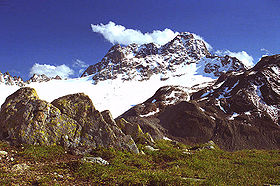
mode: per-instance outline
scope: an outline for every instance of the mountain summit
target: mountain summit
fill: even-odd
[[[245,70],[244,64],[234,57],[226,56],[221,57],[213,55],[209,52],[204,41],[193,36],[195,35],[188,32],[184,32],[177,35],[174,39],[162,46],[152,43],[140,45],[135,44],[131,44],[127,46],[114,45],[100,62],[94,65],[89,66],[82,75],[83,76],[93,75],[92,79],[97,83],[100,81],[119,78],[124,81],[135,80],[139,81],[148,80],[154,75],[159,75],[162,82],[170,78],[184,76],[192,74],[200,75],[208,77],[216,78],[226,71],[236,71]]]

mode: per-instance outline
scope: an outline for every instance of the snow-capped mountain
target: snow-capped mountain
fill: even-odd
[[[24,86],[25,83],[24,82],[22,78],[20,77],[14,76],[14,77],[10,75],[10,73],[9,72],[5,72],[4,74],[0,72],[0,84],[11,85],[16,85],[22,87],[20,86]]]
[[[184,32],[178,35],[172,40],[166,44],[161,46],[152,43],[141,45],[131,44],[127,46],[116,45],[112,47],[102,60],[102,61],[89,67],[83,74],[81,78],[61,80],[52,79],[43,75],[35,75],[21,86],[27,86],[35,88],[39,96],[43,99],[50,102],[59,97],[69,94],[83,92],[89,95],[98,110],[110,110],[115,118],[116,117],[128,110],[131,106],[139,104],[148,98],[161,87],[169,85],[189,87],[206,82],[211,82],[224,72],[231,71],[241,71],[245,70],[245,66],[237,58],[226,56],[217,56],[211,55],[203,41],[194,37],[191,33]],[[8,95],[2,95],[1,102],[2,104]],[[8,94],[9,92],[6,86],[3,88]]]
[[[44,75],[35,75],[29,80],[25,82],[19,77],[13,77],[7,73],[0,75],[0,87],[1,95],[0,100],[1,106],[7,97],[22,86],[34,87],[40,99],[50,102],[68,94],[83,93],[89,96],[97,110],[110,110],[117,123],[125,122],[134,129],[139,126],[144,133],[148,132],[154,139],[167,137],[187,143],[202,143],[212,140],[222,148],[229,150],[235,150],[247,148],[260,148],[271,149],[280,148],[280,117],[280,55],[264,57],[255,67],[249,69],[240,61],[236,58],[228,56],[214,56],[207,49],[204,42],[189,33],[181,33],[168,43],[161,46],[152,43],[141,45],[131,44],[127,46],[114,45],[101,61],[89,67],[80,78],[68,79],[61,79],[60,77],[50,78]],[[127,135],[133,135],[126,132],[132,130],[122,131]]]
[[[39,82],[39,83],[43,82],[47,82],[51,80],[61,80],[63,79],[59,76],[58,75],[54,77],[51,77],[51,78],[45,75],[46,74],[39,75],[35,74],[27,81],[25,82],[28,84],[29,84],[33,82]]]
[[[237,150],[247,148],[252,148],[269,149],[280,148],[280,116],[280,55],[263,57],[257,65],[251,69],[243,72],[228,72],[222,75],[212,83],[207,83],[202,86],[198,85],[191,88],[187,88],[176,86],[168,86],[160,88],[155,94],[144,102],[135,106],[119,117],[125,119],[133,125],[140,125],[144,132],[148,132],[155,138],[163,138],[164,136],[190,143],[197,143],[206,142],[212,140],[221,147],[230,150]]]
[[[265,115],[273,121],[276,125],[280,126],[280,78],[280,55],[275,55],[273,56],[263,57],[259,63],[253,68],[249,70],[244,73],[234,72],[225,74],[220,77],[214,85],[204,89],[200,91],[193,95],[193,99],[198,99],[201,101],[211,102],[212,103],[219,106],[223,112],[233,115],[230,118],[234,119],[236,117],[243,114],[253,117],[261,117],[261,115]]]
[[[27,85],[33,82],[33,83],[36,82],[42,83],[40,82],[46,82],[52,80],[62,80],[62,78],[61,77],[57,75],[56,77],[51,77],[51,78],[43,74],[41,75],[34,74],[29,80],[25,81],[20,77],[15,76],[11,76],[9,72],[5,72],[3,75],[0,71],[0,84],[3,84],[11,86],[15,85],[16,86],[22,87]]]
[[[226,71],[236,71],[245,70],[245,65],[236,58],[227,56],[222,57],[211,55],[203,41],[194,37],[192,33],[185,32],[179,34],[172,40],[166,44],[161,46],[151,43],[142,45],[132,44],[125,46],[116,45],[111,48],[102,60],[98,63],[89,67],[81,76],[93,75],[93,80],[97,83],[100,81],[119,78],[124,81],[135,80],[140,81],[149,80],[152,76],[159,75],[161,81],[165,81],[171,78],[176,77],[187,76],[191,74],[201,75],[205,77],[209,77],[216,78]]]

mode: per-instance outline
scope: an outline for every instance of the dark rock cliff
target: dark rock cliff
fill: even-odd
[[[280,82],[280,55],[275,55],[262,58],[260,62],[253,68],[245,71],[235,72],[228,72],[222,75],[215,82],[202,86],[198,85],[190,89],[179,87],[170,86],[161,88],[149,99],[141,104],[135,106],[119,117],[124,119],[134,125],[140,125],[144,132],[149,132],[155,138],[162,138],[164,136],[187,143],[203,143],[212,140],[222,148],[228,150],[253,149],[280,149]]]

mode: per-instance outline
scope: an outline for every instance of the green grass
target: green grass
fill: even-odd
[[[174,185],[188,184],[209,185],[259,185],[267,183],[276,184],[280,184],[280,156],[279,151],[275,151],[247,150],[235,152],[226,152],[219,149],[213,150],[206,150],[198,151],[190,155],[182,153],[184,146],[173,145],[167,141],[158,141],[157,145],[160,150],[151,152],[145,150],[145,155],[138,155],[117,151],[113,149],[99,149],[94,154],[102,157],[111,163],[109,166],[104,166],[85,163],[80,164],[75,171],[75,177],[93,181],[93,183],[116,184],[128,184],[161,185],[161,184]],[[196,177],[200,181],[192,179]]]
[[[25,145],[24,150],[19,153],[20,156],[21,154],[24,158],[31,159],[37,161],[41,161],[52,160],[64,156],[65,152],[65,150],[60,146],[39,146],[29,145]]]
[[[75,182],[76,185],[82,184],[127,185],[249,185],[280,184],[280,150],[274,150],[267,151],[263,150],[246,150],[234,152],[227,152],[222,150],[217,147],[213,150],[209,150],[193,151],[193,154],[184,154],[185,149],[191,147],[180,144],[173,144],[169,141],[161,140],[156,142],[156,147],[159,151],[150,151],[145,149],[143,144],[137,147],[146,154],[135,154],[110,148],[109,149],[99,148],[92,152],[89,156],[99,156],[111,163],[107,166],[82,162],[78,156],[69,160],[63,157],[67,155],[61,147],[55,146],[48,147],[36,146],[28,146],[20,152],[20,156],[28,160],[33,159],[37,162],[45,162],[43,166],[38,169],[35,165],[28,171],[41,172],[41,177],[39,180],[31,175],[28,179],[41,185],[66,184],[71,184]],[[0,177],[2,177],[2,183],[10,184],[9,179],[12,179],[8,172],[0,170]],[[62,161],[50,164],[46,162],[54,160],[61,157]],[[61,179],[57,178],[57,174],[64,175]],[[18,178],[22,180],[28,180],[23,178]]]

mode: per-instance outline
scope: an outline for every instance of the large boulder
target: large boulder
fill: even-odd
[[[31,88],[25,87],[20,89],[8,97],[3,105],[2,104],[0,115],[0,128],[1,130],[0,135],[2,139],[8,139],[15,144],[25,143],[30,144],[34,144],[51,145],[59,143],[62,137],[67,138],[71,141],[73,145],[79,141],[79,135],[82,127],[78,125],[77,121],[74,120],[61,113],[59,109],[55,107],[46,101],[40,100],[35,90]]]
[[[118,147],[126,149],[137,153],[136,146],[133,140],[130,136],[126,136],[117,126],[112,117],[110,111],[105,111],[101,113],[97,110],[95,108],[90,98],[86,95],[82,93],[68,95],[57,99],[52,102],[53,105],[61,110],[61,112],[74,120],[82,127],[80,138],[80,147],[83,147],[87,149],[95,148],[99,146],[106,147]]]
[[[14,144],[22,144],[20,143],[47,145],[54,145],[59,144],[76,154],[81,154],[86,153],[97,147],[115,147],[135,152],[137,153],[138,150],[133,140],[130,136],[126,135],[118,128],[116,124],[108,123],[104,120],[103,116],[99,111],[95,109],[92,102],[88,96],[82,93],[64,96],[55,100],[51,103],[42,100],[41,101],[33,88],[26,87],[20,89],[8,97],[3,105],[2,105],[0,113],[0,138],[10,141]],[[110,114],[108,111],[106,116],[107,121]]]

